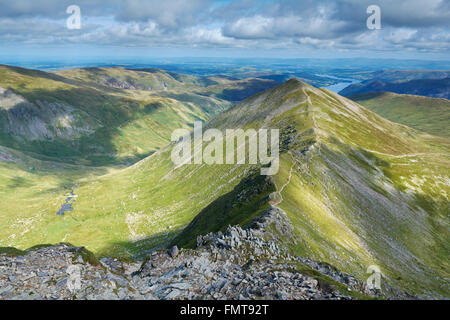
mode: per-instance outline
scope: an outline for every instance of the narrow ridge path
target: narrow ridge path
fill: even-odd
[[[288,180],[278,191],[278,188],[275,183],[275,185],[277,189],[277,191],[274,192],[279,195],[279,201],[275,201],[271,202],[271,205],[276,208],[281,209],[277,207],[284,199],[283,200],[282,192],[287,185],[289,185],[290,182],[292,177],[292,173],[295,165],[295,159],[294,159],[292,154],[291,151],[288,151],[291,157],[293,162],[291,167],[290,170]]]

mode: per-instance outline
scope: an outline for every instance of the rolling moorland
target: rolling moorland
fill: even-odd
[[[256,218],[269,209],[279,210],[288,217],[293,232],[278,235],[278,243],[286,247],[292,255],[306,257],[327,263],[363,281],[368,265],[379,264],[389,285],[414,294],[429,297],[449,297],[448,238],[450,144],[447,136],[434,136],[388,120],[350,100],[324,89],[317,89],[296,79],[258,94],[264,86],[273,87],[273,82],[253,79],[235,80],[224,77],[199,77],[175,75],[158,70],[94,69],[74,70],[49,73],[2,66],[1,91],[0,207],[1,217],[0,246],[25,249],[37,244],[66,242],[86,247],[100,257],[113,256],[141,259],[156,248],[162,249],[175,244],[181,247],[194,248],[199,235],[226,230],[228,226],[238,224],[245,228]],[[168,144],[172,129],[189,126],[196,119],[204,120],[209,128],[278,128],[281,132],[280,172],[268,180],[259,178],[258,165],[194,165],[177,167],[169,160],[174,143]],[[251,92],[257,95],[231,106],[231,102],[244,99],[243,92]],[[56,214],[65,202],[71,208],[63,215]]]

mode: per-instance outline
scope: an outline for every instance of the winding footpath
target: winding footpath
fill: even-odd
[[[282,194],[282,192],[287,185],[289,185],[290,182],[292,177],[292,173],[295,165],[295,159],[294,159],[292,154],[291,151],[288,151],[293,161],[292,165],[290,169],[289,176],[287,181],[279,190],[275,182],[275,185],[278,191],[275,191],[275,195],[276,193],[279,197],[279,200],[277,201],[272,201],[271,203],[272,207],[274,207],[281,210],[278,206],[284,200]]]

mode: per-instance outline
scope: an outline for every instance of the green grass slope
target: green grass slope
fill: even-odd
[[[373,111],[383,117],[397,123],[403,124],[421,131],[440,136],[450,138],[450,100],[411,95],[403,95],[387,92],[376,92],[350,96],[349,98],[354,101]]]
[[[1,231],[0,246],[13,246],[24,249],[38,243],[54,243],[63,241],[85,246],[99,255],[139,256],[156,247],[164,247],[171,243],[192,246],[192,239],[202,231],[225,230],[228,223],[246,224],[257,214],[272,205],[284,210],[292,223],[295,235],[284,243],[296,254],[323,261],[365,280],[367,267],[373,264],[380,266],[384,275],[383,280],[412,293],[428,296],[449,296],[447,281],[449,277],[449,223],[448,219],[450,183],[449,142],[446,138],[435,137],[389,121],[352,101],[324,89],[317,89],[295,79],[241,102],[207,122],[206,127],[223,129],[232,128],[279,128],[281,133],[281,156],[279,173],[268,180],[255,177],[259,165],[193,165],[175,166],[169,158],[174,142],[129,168],[107,172],[100,177],[93,176],[79,180],[73,191],[77,196],[72,212],[57,217],[54,212],[42,211],[43,204],[30,200],[18,210],[0,218],[9,227]],[[0,204],[15,198],[5,193]],[[40,186],[36,184],[33,195],[38,196]],[[62,203],[65,197],[61,196],[52,203]],[[24,222],[34,227],[24,231]],[[5,152],[4,159],[15,156]],[[49,201],[53,194],[41,198]]]
[[[67,162],[99,165],[108,164],[122,164],[135,161],[144,157],[170,142],[170,136],[173,130],[180,127],[188,128],[189,124],[196,120],[205,120],[229,107],[229,102],[209,97],[191,94],[191,99],[182,99],[178,100],[174,97],[154,95],[141,90],[133,91],[103,86],[94,86],[89,82],[84,82],[80,79],[70,79],[51,73],[6,66],[0,66],[0,145]],[[62,72],[64,75],[70,72],[77,74],[79,70]],[[107,72],[120,72],[120,70],[112,69]]]
[[[30,247],[37,243],[52,243],[61,241],[68,237],[69,233],[60,234],[83,222],[74,217],[55,216],[73,190],[97,180],[98,176],[119,171],[117,166],[133,162],[168,144],[174,129],[189,128],[195,120],[206,120],[229,106],[230,102],[194,92],[208,86],[222,84],[226,88],[234,88],[233,80],[220,77],[204,79],[155,70],[132,71],[119,68],[85,69],[51,73],[0,65],[0,159],[0,206],[2,225],[0,236],[2,243],[8,246],[16,245],[22,248]],[[111,239],[119,241],[129,240],[128,233],[135,234],[131,239],[142,238],[142,230],[135,231],[130,223],[130,227],[126,226],[124,230],[118,229],[119,237],[115,234],[97,237],[95,249],[114,244]],[[104,195],[108,200],[109,195],[118,199],[129,196],[130,181],[123,175],[124,184],[119,177]],[[106,84],[96,81],[104,78],[109,79],[114,78],[113,84],[120,83],[116,78],[141,82],[142,87],[130,88]],[[80,201],[80,207],[88,206],[87,214],[96,216],[96,194],[92,194],[87,203]],[[76,240],[94,239],[97,234],[88,235],[84,232],[77,233]],[[113,212],[121,211],[114,201],[112,206],[105,204]],[[240,90],[245,90],[244,80],[237,84]],[[194,218],[192,214],[181,220],[185,223]],[[155,90],[146,90],[143,85],[154,85]],[[162,79],[168,88],[163,85],[156,90]],[[164,191],[156,195],[164,199]],[[215,93],[219,94],[221,90],[216,87]],[[94,232],[98,226],[92,224]],[[152,230],[145,230],[147,236]],[[131,212],[129,221],[134,219]],[[168,225],[164,224],[164,233]]]

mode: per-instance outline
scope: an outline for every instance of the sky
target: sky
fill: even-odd
[[[354,57],[427,59],[450,60],[450,0],[282,0],[278,1],[262,0],[111,0],[0,0],[0,59],[70,57],[89,58],[116,57],[126,58],[149,57],[221,57],[312,58],[350,58]],[[369,30],[366,21],[371,14],[366,11],[370,5],[379,5],[381,16],[381,29]],[[80,7],[81,29],[67,29],[67,20],[70,15],[65,11],[71,4]]]

